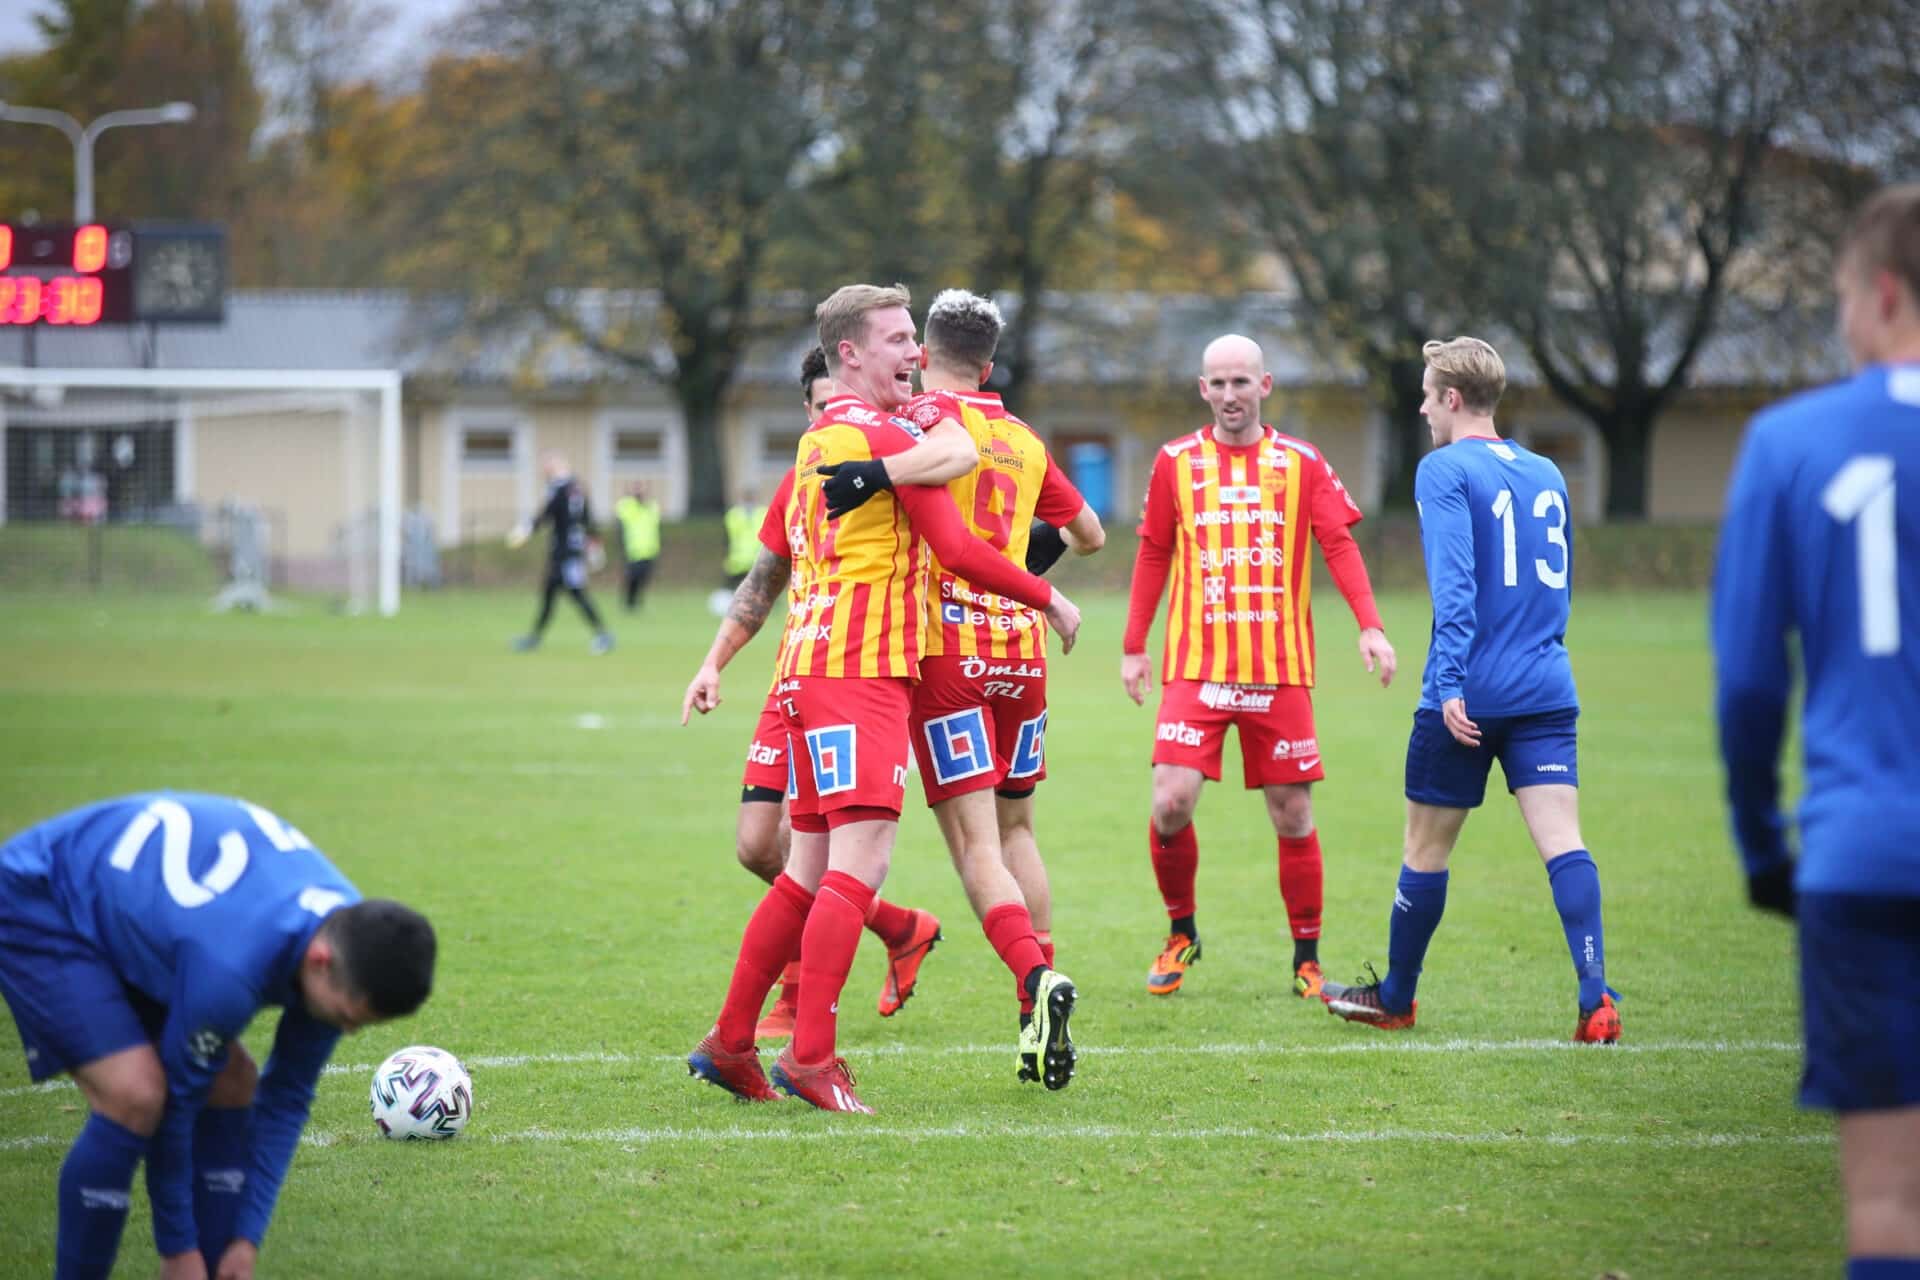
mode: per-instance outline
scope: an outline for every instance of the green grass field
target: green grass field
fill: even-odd
[[[1010,981],[975,926],[930,818],[911,796],[886,895],[939,913],[947,935],[902,1014],[875,1016],[883,954],[866,940],[840,1013],[841,1041],[875,1117],[823,1115],[795,1102],[749,1108],[686,1076],[683,1057],[712,1021],[758,884],[734,863],[739,761],[767,684],[770,634],[736,662],[719,712],[682,730],[678,699],[713,630],[695,594],[665,596],[617,626],[621,648],[595,660],[578,619],[562,613],[537,655],[507,652],[532,603],[520,593],[413,596],[397,620],[337,618],[318,606],[273,616],[209,616],[198,598],[10,594],[0,605],[0,827],[8,832],[87,800],[156,786],[238,793],[295,820],[364,891],[419,905],[442,938],[438,990],[419,1016],[342,1042],[260,1261],[263,1277],[594,1277],[665,1274],[1754,1277],[1835,1274],[1844,1251],[1829,1122],[1794,1110],[1799,1038],[1789,929],[1746,910],[1724,831],[1710,734],[1703,606],[1698,596],[1582,595],[1571,640],[1581,687],[1585,830],[1602,872],[1612,983],[1623,992],[1624,1044],[1575,1050],[1572,970],[1539,862],[1498,782],[1462,841],[1414,1032],[1388,1034],[1344,1023],[1292,997],[1272,835],[1258,801],[1233,786],[1208,788],[1198,818],[1204,959],[1174,998],[1149,998],[1143,978],[1166,927],[1144,848],[1152,713],[1126,701],[1116,679],[1121,600],[1091,599],[1082,648],[1053,664],[1051,755],[1039,831],[1054,883],[1059,964],[1080,986],[1081,1073],[1062,1094],[1015,1082]],[[1401,826],[1400,770],[1427,628],[1423,597],[1383,601],[1404,671],[1387,693],[1360,672],[1343,608],[1323,601],[1318,726],[1330,776],[1315,797],[1327,862],[1326,964],[1342,980],[1383,957]],[[56,1171],[83,1113],[71,1087],[31,1088],[12,1034],[0,1032],[0,1273],[51,1272]],[[382,1142],[366,1114],[370,1066],[414,1041],[446,1046],[471,1066],[478,1114],[450,1145]],[[150,1276],[155,1265],[143,1198],[130,1219],[118,1275]],[[271,1014],[248,1037],[264,1060]]]

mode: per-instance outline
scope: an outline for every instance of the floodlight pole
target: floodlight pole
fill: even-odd
[[[74,117],[65,112],[46,108],[17,106],[0,101],[0,121],[40,124],[59,129],[68,137],[74,148],[75,162],[73,217],[77,226],[91,223],[94,218],[94,144],[100,134],[111,128],[189,122],[195,117],[196,109],[191,103],[176,101],[159,107],[114,111],[101,116],[84,126]]]

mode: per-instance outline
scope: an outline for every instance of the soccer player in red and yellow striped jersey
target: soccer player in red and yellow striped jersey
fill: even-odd
[[[784,868],[789,848],[787,797],[789,748],[783,711],[777,695],[779,656],[747,754],[736,826],[736,855],[743,866],[770,885]],[[791,576],[791,550],[787,532],[795,472],[790,467],[780,480],[758,532],[762,549],[746,581],[741,584],[706,659],[683,698],[683,725],[696,705],[703,715],[718,705],[720,671],[758,630],[785,580],[790,602],[800,594],[803,583]],[[903,908],[875,895],[865,925],[888,949],[888,967],[877,1007],[882,1017],[896,1013],[912,995],[921,963],[940,937],[940,922],[928,911]],[[797,1013],[800,984],[797,952],[781,975],[781,994],[755,1027],[756,1041],[791,1037]],[[808,424],[815,422],[834,393],[823,350],[815,346],[802,361],[799,378]],[[936,466],[955,469],[925,440],[914,448],[933,453]],[[971,468],[971,450],[956,466]]]
[[[1017,1076],[1059,1090],[1071,1081],[1076,1055],[1067,1028],[1074,996],[1071,983],[1053,969],[1050,886],[1032,834],[1031,807],[1035,787],[1044,776],[1044,740],[1047,721],[1044,625],[1038,614],[935,561],[930,578],[931,619],[913,706],[913,742],[925,791],[974,910],[992,946],[1015,978],[1021,1016]],[[927,316],[925,387],[952,392],[979,454],[979,466],[947,486],[974,533],[1015,564],[1026,562],[1029,531],[1036,514],[1087,554],[1105,542],[1098,517],[1050,456],[1033,429],[1007,411],[997,395],[979,390],[989,376],[1003,321],[992,301],[959,289],[937,296]]]
[[[1239,729],[1245,786],[1262,790],[1278,839],[1279,882],[1294,942],[1294,988],[1301,997],[1318,995],[1322,979],[1318,958],[1323,882],[1322,856],[1311,810],[1310,783],[1324,777],[1310,703],[1314,672],[1309,531],[1320,544],[1330,572],[1358,622],[1360,656],[1387,686],[1396,666],[1351,527],[1362,514],[1319,451],[1262,423],[1259,406],[1273,385],[1257,343],[1227,334],[1205,348],[1199,385],[1214,414],[1212,425],[1166,444],[1155,459],[1143,512],[1122,661],[1123,686],[1138,704],[1152,684],[1145,643],[1171,571],[1161,703],[1153,755],[1153,803],[1148,844],[1171,932],[1148,977],[1148,992],[1165,996],[1181,987],[1187,967],[1201,956],[1193,893],[1199,850],[1191,821],[1203,780],[1219,781],[1226,729]]]
[[[821,468],[903,452],[925,433],[922,425],[902,416],[921,357],[905,289],[855,285],[838,290],[817,311],[830,373],[841,391],[799,444],[788,538],[803,594],[789,623],[779,691],[793,752],[789,776],[792,840],[788,863],[750,920],[719,1021],[688,1059],[691,1072],[747,1098],[773,1097],[753,1048],[753,1022],[796,937],[801,947],[802,992],[794,1039],[775,1066],[774,1083],[822,1109],[868,1112],[834,1047],[837,1006],[868,904],[885,878],[905,785],[911,683],[917,673],[925,624],[925,558],[928,544],[952,567],[1025,604],[1043,608],[1070,648],[1079,613],[1065,597],[968,535],[945,489],[905,485],[836,520],[828,519]]]

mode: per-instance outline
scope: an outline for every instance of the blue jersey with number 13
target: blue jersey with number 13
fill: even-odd
[[[1433,612],[1432,634],[1419,706],[1437,711],[1447,700],[1462,697],[1472,718],[1529,715],[1577,707],[1578,701],[1565,643],[1572,572],[1572,542],[1566,486],[1556,465],[1509,440],[1469,436],[1434,451],[1420,462],[1414,485]]]

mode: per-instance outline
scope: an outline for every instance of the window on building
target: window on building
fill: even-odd
[[[1577,428],[1561,426],[1542,426],[1530,429],[1524,442],[1529,449],[1552,461],[1569,477],[1585,471],[1587,459],[1587,445],[1583,433]]]
[[[776,464],[783,468],[792,464],[797,454],[802,432],[768,432],[763,437],[762,447],[763,457],[768,464]]]
[[[463,461],[470,465],[511,465],[514,460],[514,433],[511,428],[466,428],[463,437]]]
[[[639,429],[622,429],[615,432],[613,446],[613,461],[617,464],[659,464],[665,460],[665,434],[659,430]]]

